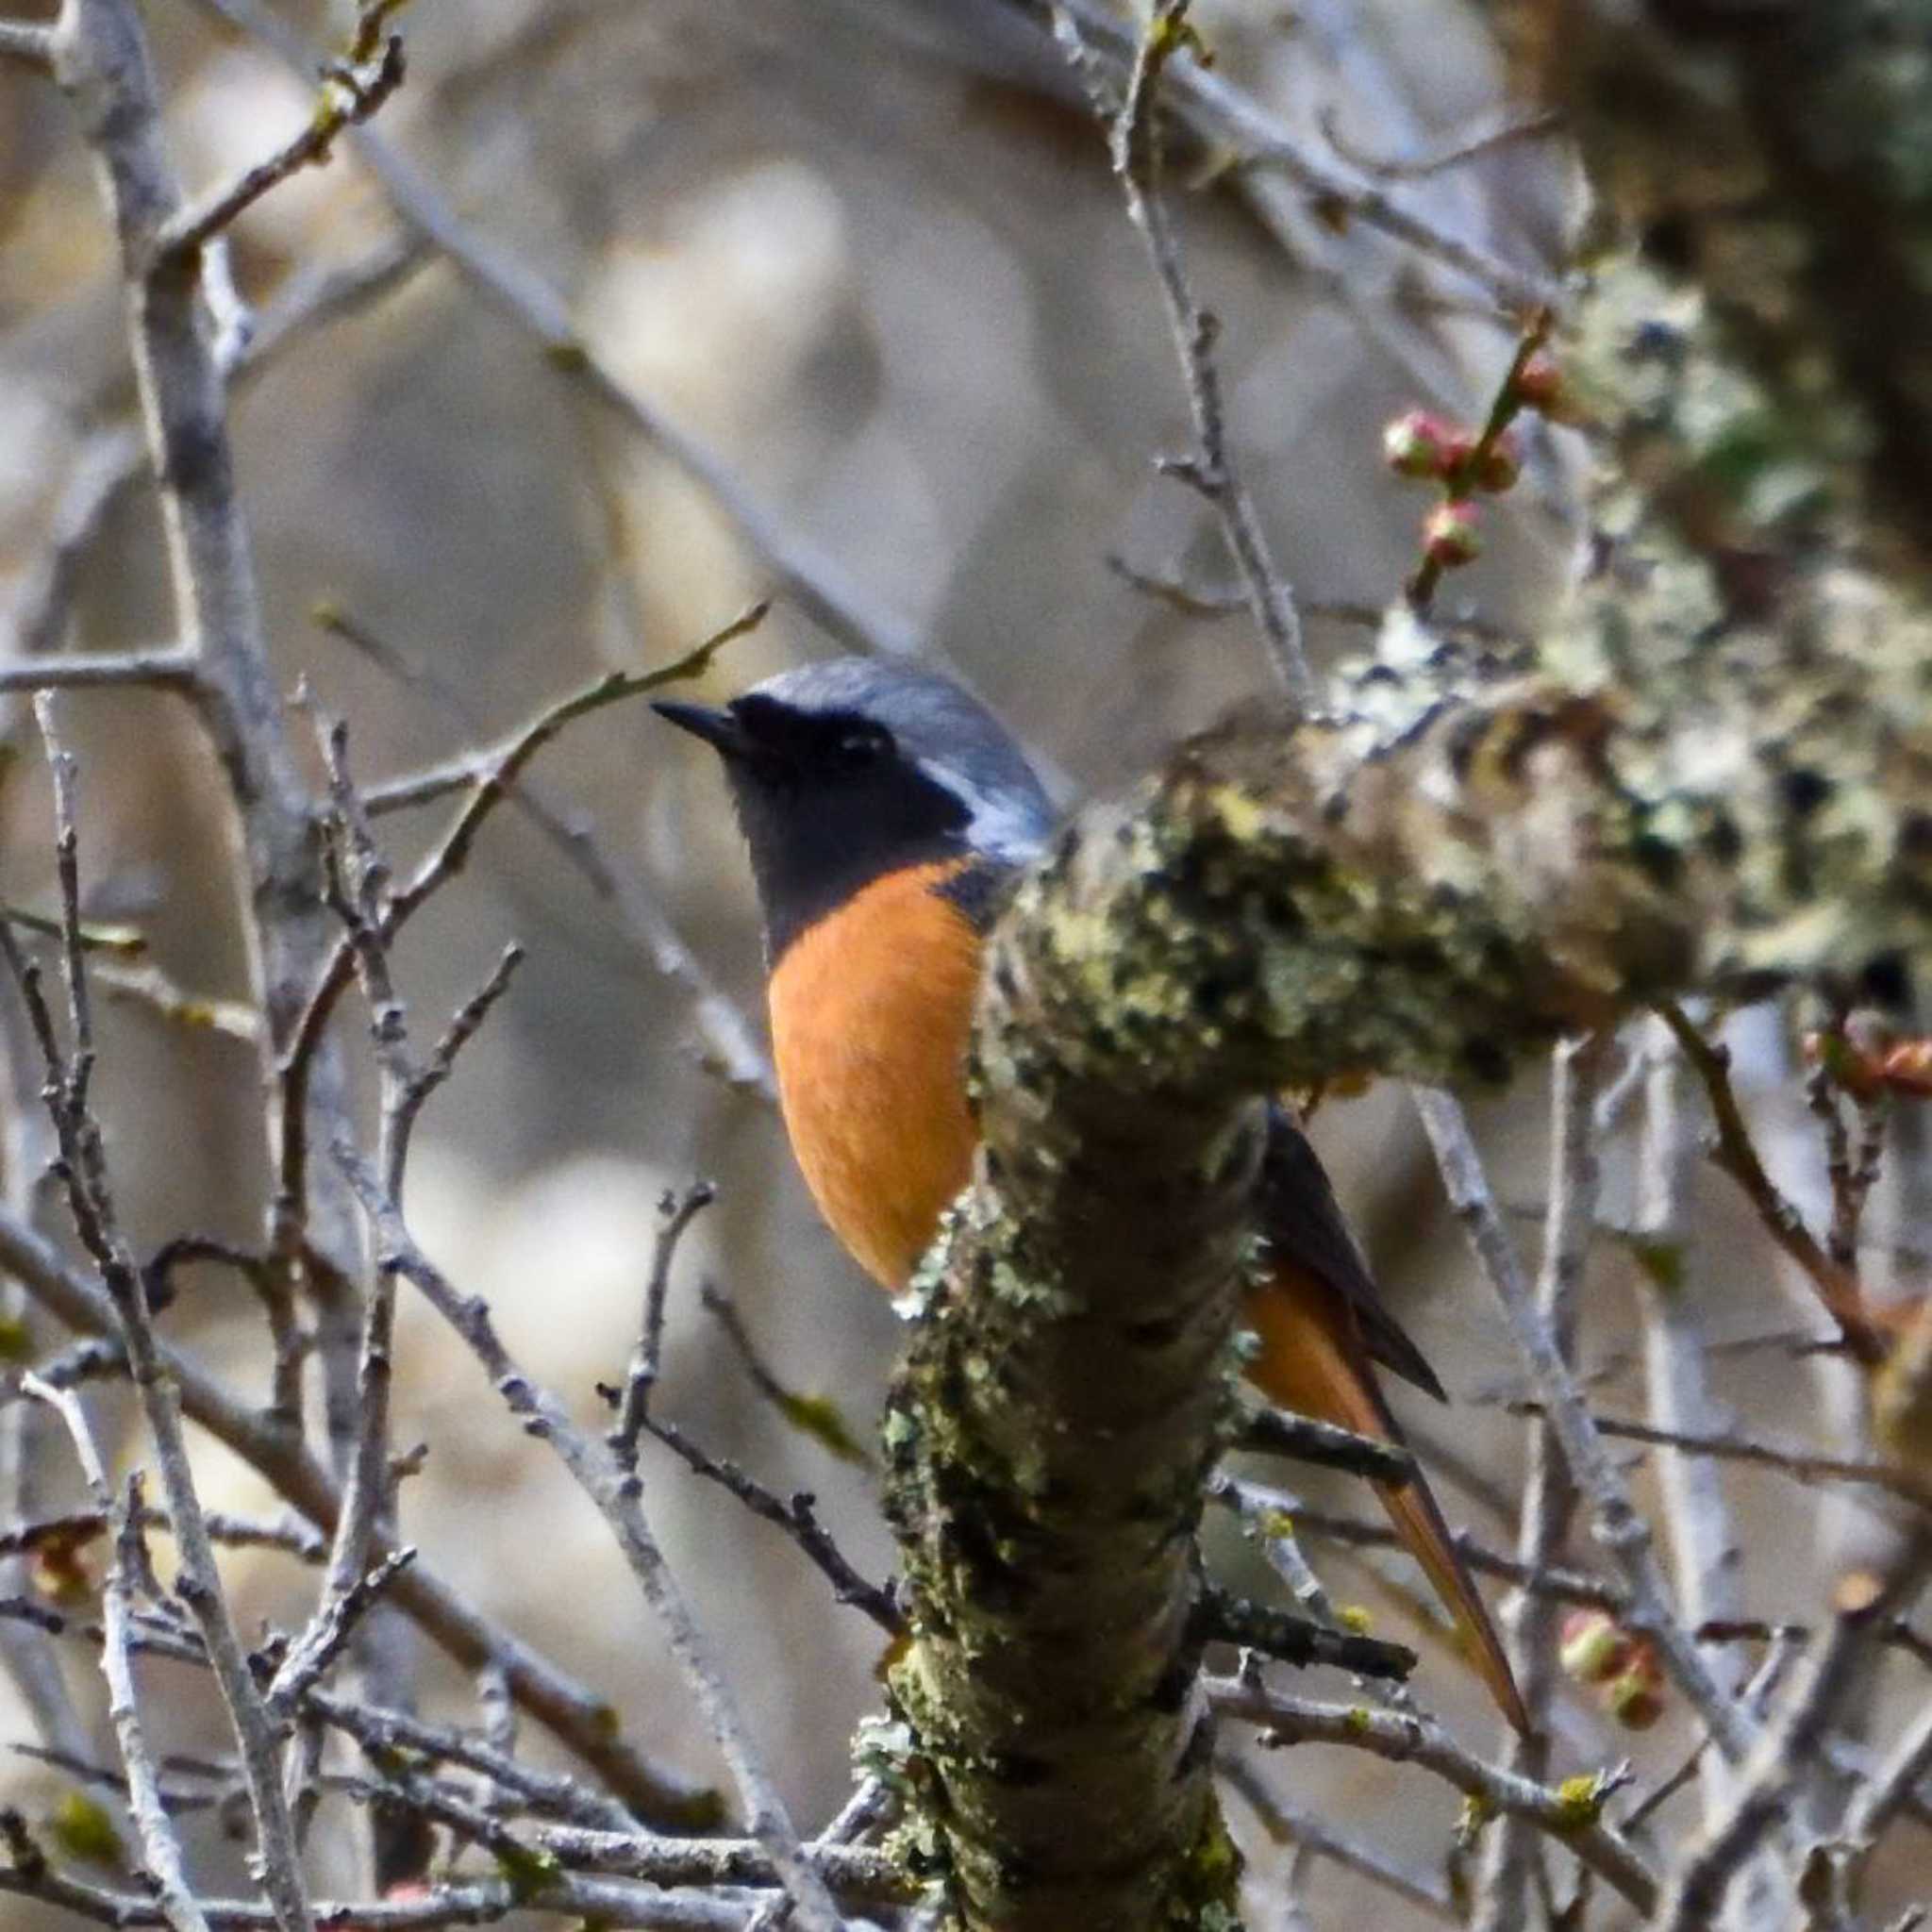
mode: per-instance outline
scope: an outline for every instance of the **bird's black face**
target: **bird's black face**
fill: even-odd
[[[667,720],[715,746],[724,762],[740,821],[746,836],[764,920],[768,958],[774,964],[794,938],[878,877],[912,866],[969,856],[972,813],[962,797],[907,753],[885,724],[858,711],[805,709],[755,691],[719,710],[671,702],[654,707]]]

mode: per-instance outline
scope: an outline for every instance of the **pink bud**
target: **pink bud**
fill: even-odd
[[[1469,563],[1481,553],[1482,543],[1478,508],[1470,499],[1457,498],[1439,505],[1425,520],[1423,531],[1425,557],[1439,568],[1452,568]]]
[[[1515,394],[1525,407],[1536,410],[1554,423],[1575,425],[1585,418],[1574,390],[1554,359],[1544,353],[1532,356],[1516,376]]]
[[[1560,1634],[1559,1661],[1566,1674],[1582,1683],[1601,1683],[1612,1677],[1628,1663],[1631,1646],[1628,1638],[1605,1611],[1593,1609],[1574,1609],[1564,1620]]]
[[[1391,422],[1383,432],[1384,459],[1396,474],[1416,478],[1439,478],[1447,475],[1447,453],[1457,433],[1440,417],[1428,411],[1414,408]]]

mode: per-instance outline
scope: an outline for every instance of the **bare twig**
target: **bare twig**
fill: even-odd
[[[1233,1643],[1298,1668],[1324,1664],[1359,1676],[1403,1680],[1410,1674],[1419,1659],[1407,1646],[1346,1630],[1334,1629],[1314,1621],[1244,1599],[1210,1584],[1203,1586],[1194,1608],[1195,1627],[1204,1640]]]
[[[728,1899],[666,1891],[649,1883],[557,1873],[535,1890],[525,1879],[501,1878],[429,1885],[413,1894],[396,1899],[320,1901],[317,1908],[324,1924],[366,1932],[439,1932],[439,1928],[492,1924],[518,1913],[541,1913],[646,1932],[742,1932],[743,1907]],[[41,1855],[30,1864],[15,1854],[12,1864],[0,1864],[0,1890],[58,1906],[80,1918],[126,1932],[168,1923],[159,1906],[139,1891],[113,1890],[54,1870]],[[208,1932],[265,1932],[276,1923],[266,1907],[243,1899],[206,1898],[201,1905]]]
[[[1332,108],[1321,114],[1322,132],[1340,158],[1363,174],[1386,180],[1419,180],[1454,169],[1507,146],[1559,136],[1564,132],[1564,116],[1552,110],[1526,114],[1507,110],[1430,153],[1398,159],[1373,156],[1341,135],[1339,115]]]
[[[639,1341],[627,1370],[609,1442],[622,1458],[634,1459],[639,1437],[646,1423],[651,1395],[659,1374],[664,1323],[672,1270],[680,1241],[698,1215],[716,1199],[715,1185],[700,1178],[682,1191],[667,1191],[658,1203],[658,1223],[644,1298]]]
[[[1163,461],[1161,468],[1193,487],[1215,514],[1282,688],[1302,711],[1316,709],[1321,696],[1304,647],[1292,590],[1274,563],[1257,511],[1239,475],[1229,444],[1215,347],[1219,322],[1195,302],[1162,193],[1158,96],[1166,71],[1194,38],[1187,18],[1190,0],[1157,0],[1139,43],[1124,98],[1117,111],[1104,89],[1094,86],[1080,26],[1070,8],[1055,4],[1055,28],[1090,92],[1096,114],[1108,125],[1114,171],[1123,187],[1130,218],[1144,239],[1157,275],[1186,387],[1196,445],[1190,458]]]
[[[1862,1783],[1845,1815],[1844,1837],[1853,1843],[1874,1844],[1932,1770],[1932,1701],[1928,1701],[1898,1738],[1883,1763]]]
[[[1224,1715],[1263,1727],[1263,1743],[1285,1745],[1330,1743],[1364,1750],[1391,1761],[1418,1763],[1489,1807],[1524,1818],[1552,1834],[1641,1911],[1651,1910],[1658,1894],[1656,1877],[1636,1849],[1600,1816],[1605,1799],[1628,1774],[1624,1771],[1557,1790],[1489,1764],[1466,1752],[1432,1719],[1412,1711],[1379,1710],[1359,1705],[1331,1705],[1295,1698],[1240,1678],[1209,1678],[1206,1688],[1214,1707]]]
[[[1815,1775],[1821,1752],[1841,1703],[1853,1690],[1875,1629],[1919,1590],[1932,1557],[1932,1534],[1922,1528],[1897,1544],[1885,1575],[1857,1573],[1840,1581],[1835,1622],[1819,1635],[1780,1718],[1767,1729],[1744,1766],[1730,1803],[1701,1836],[1687,1846],[1673,1871],[1656,1921],[1660,1932],[1696,1932],[1710,1923],[1742,1867],[1770,1831],[1789,1818],[1790,1794]]]
[[[595,839],[584,813],[527,774],[511,790],[511,802],[584,879],[595,895],[611,907],[626,936],[654,969],[688,993],[705,1066],[732,1087],[775,1100],[775,1085],[754,1029],[741,1009],[704,968],[635,868],[614,861]],[[460,692],[418,658],[410,658],[338,607],[327,603],[310,613],[324,632],[342,640],[409,689],[421,691],[478,736],[482,726]],[[479,754],[469,753],[416,774],[361,788],[362,805],[372,817],[468,790],[479,779]]]
[[[484,1808],[422,1778],[391,1771],[384,1787],[427,1818],[491,1852],[511,1870],[541,1864],[575,1873],[594,1873],[642,1879],[662,1887],[772,1887],[775,1869],[767,1852],[756,1840],[657,1838],[629,1831],[603,1831],[572,1824],[528,1824],[511,1828]],[[804,1854],[827,1887],[858,1901],[906,1903],[918,1890],[892,1860],[878,1852],[835,1844],[812,1844]]]
[[[226,1037],[259,1050],[265,1035],[260,1012],[247,1003],[197,993],[185,989],[151,959],[134,965],[108,958],[96,963],[92,974],[98,988],[109,1000],[138,1006],[165,1022]]]
[[[389,896],[375,933],[384,946],[390,944],[404,924],[444,883],[461,870],[485,822],[508,794],[532,758],[573,722],[602,708],[702,674],[717,652],[761,622],[770,606],[762,600],[670,663],[645,673],[614,672],[547,708],[491,751],[479,769],[464,803],[408,881]],[[304,998],[276,1072],[288,1127],[281,1149],[276,1211],[285,1242],[291,1240],[307,1186],[308,1145],[303,1126],[311,1071],[334,1007],[352,975],[358,948],[346,934],[337,940]]]
[[[1576,1304],[1594,1223],[1599,1174],[1593,1138],[1594,1103],[1608,1041],[1598,1036],[1559,1045],[1552,1070],[1550,1176],[1543,1257],[1535,1292],[1535,1309],[1565,1364],[1574,1358]],[[1508,1768],[1524,1778],[1542,1779],[1549,1768],[1548,1713],[1555,1691],[1556,1606],[1548,1596],[1519,1589],[1503,1608],[1513,1670],[1534,1731],[1507,1739]],[[1542,1573],[1560,1557],[1577,1496],[1557,1433],[1545,1423],[1532,1430],[1519,1532],[1519,1555],[1529,1571]],[[1521,1820],[1505,1816],[1487,1843],[1474,1924],[1484,1932],[1509,1932],[1525,1923],[1537,1842]]]
[[[350,1144],[339,1143],[334,1153],[361,1200],[376,1238],[380,1269],[406,1276],[469,1345],[507,1404],[530,1432],[551,1444],[610,1527],[641,1589],[664,1626],[668,1645],[683,1669],[739,1787],[752,1833],[769,1851],[803,1924],[814,1932],[836,1932],[840,1918],[818,1875],[805,1859],[786,1810],[762,1769],[743,1723],[643,1513],[641,1484],[608,1447],[576,1427],[553,1394],[528,1379],[502,1346],[488,1307],[479,1297],[460,1295],[415,1244],[397,1207]]]
[[[192,652],[170,645],[128,652],[34,658],[21,662],[0,664],[0,692],[125,687],[184,690],[193,686],[199,661]]]
[[[1690,1193],[1694,1145],[1687,1124],[1684,1060],[1667,1025],[1653,1018],[1639,1029],[1643,1110],[1640,1140],[1633,1247],[1643,1327],[1645,1373],[1652,1424],[1664,1432],[1709,1437],[1722,1433],[1707,1364],[1707,1345],[1690,1279],[1682,1208]],[[1683,1615],[1700,1634],[1742,1614],[1738,1548],[1720,1471],[1710,1457],[1679,1450],[1657,1458],[1657,1475]],[[1693,1757],[1701,1772],[1707,1819],[1730,1799],[1738,1773],[1717,1754],[1700,1748]],[[1752,1892],[1741,1907],[1747,1921],[1779,1915],[1778,1881],[1768,1865],[1751,1878]],[[1762,1709],[1790,1647],[1774,1644],[1743,1701],[1748,1710]],[[1712,1673],[1727,1690],[1739,1681],[1742,1662],[1718,1660]]]
[[[406,67],[401,35],[389,34],[367,55],[328,62],[320,105],[300,132],[275,154],[244,170],[235,180],[177,211],[157,239],[157,253],[163,262],[190,259],[230,227],[248,208],[302,169],[326,163],[343,128],[373,117],[403,82]],[[364,8],[364,16],[392,9],[401,0],[389,0],[388,7]]]
[[[1259,1405],[1244,1412],[1236,1443],[1241,1450],[1339,1470],[1381,1483],[1407,1483],[1415,1474],[1414,1459],[1407,1449],[1312,1419]]]
[[[358,1621],[417,1556],[414,1547],[405,1546],[390,1553],[369,1573],[341,1589],[325,1588],[319,1613],[300,1641],[291,1648],[267,1690],[266,1698],[269,1709],[279,1718],[292,1714],[309,1687],[326,1674],[348,1642]]]
[[[1741,1461],[1772,1470],[1805,1483],[1836,1481],[1874,1486],[1900,1499],[1925,1507],[1932,1499],[1925,1478],[1904,1465],[1829,1454],[1734,1430],[1667,1428],[1634,1418],[1596,1415],[1592,1418],[1601,1436],[1645,1443],[1691,1456]],[[1537,1401],[1513,1401],[1504,1406],[1510,1413],[1544,1414],[1547,1407]]]
[[[761,1355],[735,1301],[713,1282],[706,1281],[700,1285],[700,1306],[717,1321],[752,1385],[787,1424],[806,1433],[839,1460],[857,1467],[872,1467],[873,1458],[830,1395],[799,1391],[787,1386]]]
[[[895,1800],[879,1780],[868,1777],[856,1788],[850,1798],[813,1842],[816,1848],[857,1842],[891,1813]],[[745,1924],[744,1932],[781,1932],[792,1921],[790,1900],[779,1896],[759,1907]]]
[[[192,1475],[178,1394],[156,1340],[144,1277],[121,1236],[108,1186],[105,1149],[88,1101],[93,1049],[80,922],[73,764],[55,733],[51,702],[43,693],[36,708],[54,776],[57,865],[62,895],[71,1053],[59,1047],[36,969],[22,958],[9,928],[0,921],[0,941],[26,1004],[46,1063],[48,1109],[61,1155],[62,1178],[76,1229],[109,1297],[152,1441],[181,1562],[178,1589],[207,1648],[246,1769],[266,1890],[283,1932],[308,1932],[312,1924],[288,1813],[276,1770],[276,1740],[233,1624]]]
[[[1216,1479],[1209,1495],[1251,1519],[1263,1522],[1272,1514],[1287,1518],[1300,1536],[1350,1548],[1400,1548],[1400,1536],[1389,1524],[1310,1507],[1294,1495],[1222,1476]],[[1627,1592],[1611,1580],[1572,1568],[1553,1566],[1539,1568],[1485,1546],[1466,1530],[1452,1531],[1452,1541],[1459,1557],[1474,1570],[1557,1602],[1575,1604],[1620,1613],[1627,1604]]]
[[[1444,1924],[1459,1925],[1465,1922],[1448,1889],[1429,1874],[1397,1865],[1381,1847],[1367,1840],[1345,1836],[1328,1823],[1282,1799],[1265,1784],[1257,1767],[1243,1757],[1227,1752],[1217,1760],[1223,1781],[1241,1795],[1276,1844],[1291,1844],[1363,1876],[1411,1907]]]
[[[55,1390],[29,1374],[23,1386],[58,1413],[68,1429],[96,1508],[106,1513],[111,1525],[113,1548],[102,1591],[103,1667],[109,1690],[109,1711],[126,1776],[130,1808],[141,1840],[144,1864],[168,1922],[179,1932],[208,1932],[207,1922],[185,1873],[180,1846],[162,1801],[159,1774],[142,1721],[130,1655],[130,1620],[133,1579],[127,1560],[128,1543],[139,1536],[140,1477],[132,1475],[124,1489],[114,1490],[80,1399],[71,1391]]]
[[[433,1724],[412,1714],[375,1706],[313,1687],[304,1693],[304,1705],[325,1724],[356,1740],[375,1759],[405,1753],[433,1764],[456,1765],[487,1779],[493,1788],[511,1796],[521,1807],[599,1830],[625,1831],[634,1824],[621,1803],[586,1782],[528,1763],[466,1731]]]
[[[673,1424],[645,1416],[640,1418],[640,1427],[678,1456],[694,1473],[726,1490],[758,1518],[783,1530],[830,1582],[837,1601],[859,1608],[889,1637],[901,1634],[906,1626],[891,1590],[873,1584],[858,1572],[816,1517],[816,1497],[808,1491],[794,1491],[788,1501],[780,1498],[730,1461],[713,1457]]]
[[[1857,1276],[1833,1260],[1806,1224],[1797,1208],[1777,1188],[1763,1166],[1729,1079],[1729,1054],[1722,1044],[1713,1044],[1678,1007],[1665,1002],[1657,1009],[1706,1089],[1718,1134],[1712,1158],[1743,1191],[1774,1241],[1795,1265],[1840,1326],[1846,1345],[1859,1361],[1871,1365],[1884,1358],[1883,1341],[1871,1326]]]
[[[1651,1639],[1669,1674],[1698,1712],[1727,1759],[1742,1758],[1755,1740],[1755,1730],[1715,1682],[1689,1632],[1672,1609],[1670,1592],[1654,1551],[1650,1527],[1635,1507],[1557,1341],[1538,1311],[1528,1280],[1496,1208],[1460,1106],[1438,1089],[1413,1089],[1416,1107],[1436,1153],[1452,1207],[1462,1223],[1549,1409],[1553,1426],[1579,1491],[1590,1505],[1595,1539],[1623,1574],[1631,1596],[1623,1620],[1629,1628]]]

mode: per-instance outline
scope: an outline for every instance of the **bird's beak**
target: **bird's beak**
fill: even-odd
[[[653,703],[652,708],[670,723],[710,744],[725,758],[730,759],[741,755],[746,746],[746,737],[741,723],[730,710],[713,708],[688,703],[665,701]]]

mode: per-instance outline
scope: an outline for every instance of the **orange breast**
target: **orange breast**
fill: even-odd
[[[930,1241],[940,1215],[969,1176],[975,1135],[964,1095],[964,1064],[980,962],[980,939],[964,915],[934,891],[958,865],[946,862],[906,870],[876,881],[799,936],[786,950],[769,980],[770,1017],[782,1108],[795,1156],[823,1215],[859,1264],[889,1289],[903,1287]]]

